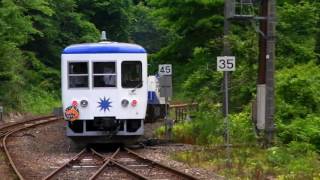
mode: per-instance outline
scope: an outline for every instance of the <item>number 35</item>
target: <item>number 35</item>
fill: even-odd
[[[225,59],[227,60],[223,59],[220,59],[219,62],[219,68],[222,69],[232,69],[234,67],[233,60],[231,59]]]

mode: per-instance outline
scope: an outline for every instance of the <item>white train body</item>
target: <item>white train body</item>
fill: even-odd
[[[63,108],[66,112],[69,106],[75,105],[78,111],[79,115],[77,119],[73,121],[69,121],[67,127],[67,136],[108,136],[111,134],[117,136],[138,135],[142,135],[144,131],[143,124],[146,114],[148,93],[147,86],[147,52],[140,46],[132,44],[109,42],[96,43],[73,45],[64,49],[61,59],[62,97]]]
[[[164,97],[160,97],[160,89],[159,78],[155,75],[152,75],[148,76],[148,104],[165,104],[165,99]]]
[[[152,122],[160,118],[164,118],[165,114],[165,99],[164,97],[160,97],[160,90],[159,77],[156,75],[150,75],[152,76],[148,76],[148,99],[147,116],[146,121],[148,122]]]

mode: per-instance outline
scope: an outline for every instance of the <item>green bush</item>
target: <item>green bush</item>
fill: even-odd
[[[174,140],[188,143],[205,144],[221,144],[221,136],[223,132],[223,119],[220,112],[218,111],[217,106],[208,107],[205,105],[199,105],[204,106],[211,109],[211,111],[205,111],[201,110],[193,114],[195,118],[190,121],[185,122],[176,124],[173,129],[173,136]],[[200,107],[201,109],[205,107]]]
[[[254,143],[256,142],[256,138],[254,132],[253,126],[251,118],[251,115],[248,108],[243,111],[243,112],[235,114],[230,115],[230,123],[231,143],[240,144],[249,144]]]
[[[320,150],[320,117],[314,115],[310,115],[305,118],[302,118],[296,119],[290,124],[283,124],[279,123],[278,126],[278,136],[283,143],[288,143],[292,141],[297,141],[304,142],[312,144],[319,150]]]
[[[40,88],[34,87],[31,88],[26,90],[22,93],[22,97],[21,101],[22,105],[22,110],[23,112],[27,112],[35,114],[46,114],[51,113],[54,107],[60,107],[61,105],[60,97],[57,94],[59,93],[52,91],[47,91]]]
[[[272,169],[278,174],[282,174],[281,176],[287,178],[300,179],[305,178],[309,179],[316,176],[319,176],[318,172],[320,171],[320,163],[318,159],[319,157],[315,150],[316,148],[312,145],[308,143],[292,141],[288,145],[279,147],[273,147],[267,150],[267,162]]]
[[[320,72],[320,67],[315,64],[311,62],[307,64],[301,65],[297,65],[290,69],[285,69],[277,73],[276,78],[276,109],[277,111],[276,116],[279,121],[283,123],[289,123],[297,118],[304,118],[308,115],[312,113],[320,114]]]
[[[276,105],[276,111],[277,134],[282,143],[288,144],[292,141],[306,142],[314,145],[320,151],[320,93],[320,67],[311,61],[310,63],[302,65],[297,65],[290,69],[285,69],[279,72],[276,77],[277,82],[276,91],[277,104]]]

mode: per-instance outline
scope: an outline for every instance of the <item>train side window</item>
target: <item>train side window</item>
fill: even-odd
[[[69,62],[68,65],[68,76],[69,88],[85,88],[89,87],[88,78],[89,78],[88,71],[88,62]]]
[[[139,61],[123,61],[121,65],[121,71],[122,87],[125,88],[138,88],[142,87],[142,63]]]
[[[114,62],[93,62],[93,86],[96,87],[116,87],[116,63]]]

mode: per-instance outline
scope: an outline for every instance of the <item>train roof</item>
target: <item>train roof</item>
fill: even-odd
[[[146,50],[142,47],[136,44],[123,43],[113,42],[102,42],[98,43],[88,43],[71,45],[67,47],[63,50],[62,54],[88,54],[107,53],[146,53]]]

